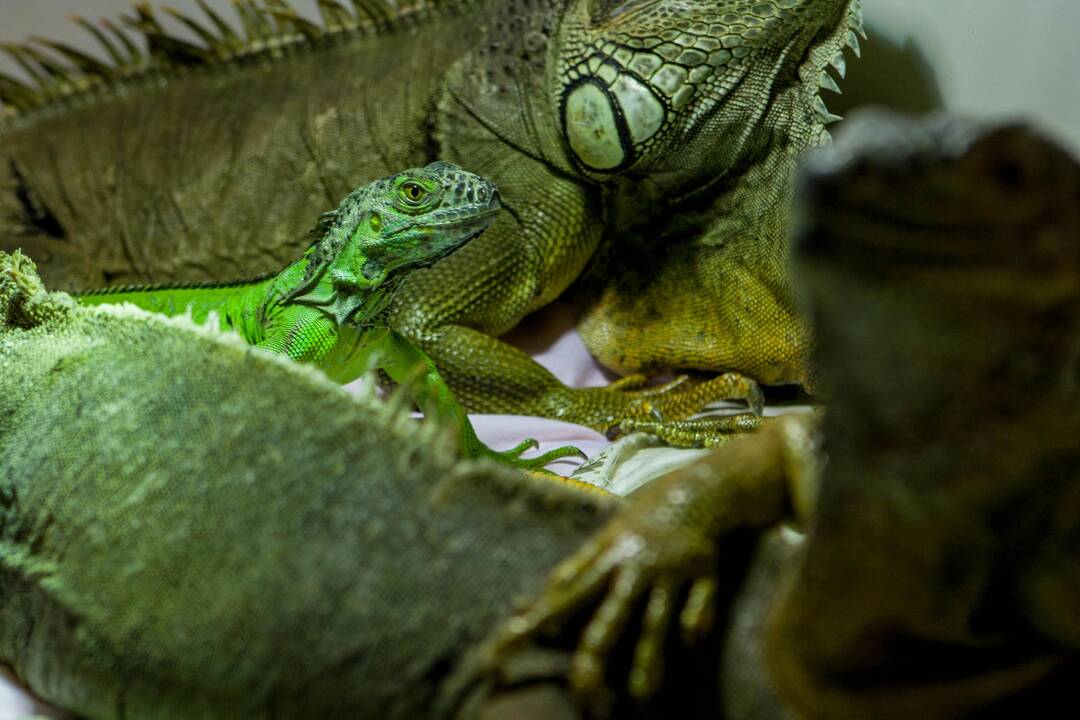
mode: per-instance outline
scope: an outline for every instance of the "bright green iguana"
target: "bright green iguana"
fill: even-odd
[[[746,398],[756,410],[761,398],[754,383],[803,383],[809,334],[795,307],[786,270],[792,178],[798,156],[828,136],[823,89],[833,92],[862,30],[859,0],[470,0],[409,1],[353,0],[356,16],[335,0],[319,0],[322,24],[299,17],[284,0],[240,1],[243,36],[207,8],[205,20],[179,16],[198,40],[194,43],[171,33],[145,4],[129,19],[149,45],[145,52],[112,25],[83,24],[100,38],[106,58],[97,59],[49,41],[5,47],[38,80],[33,86],[0,77],[0,94],[12,115],[0,121],[0,244],[27,249],[50,286],[61,288],[242,277],[276,269],[299,254],[308,219],[372,178],[441,158],[493,179],[507,210],[481,238],[435,267],[409,275],[390,312],[390,325],[428,353],[468,409],[546,415],[605,429],[624,419],[679,418],[721,397]],[[632,375],[612,388],[571,390],[522,353],[495,338],[576,283],[581,331],[590,350],[607,366]],[[724,373],[710,380],[650,389],[637,375],[672,370]]]
[[[248,280],[113,288],[78,295],[79,301],[87,305],[130,303],[147,310],[171,316],[184,314],[200,325],[213,316],[220,328],[233,330],[254,346],[317,366],[336,382],[349,383],[375,368],[384,370],[395,381],[408,384],[425,413],[438,415],[458,429],[461,448],[470,457],[489,456],[522,468],[538,468],[577,451],[567,446],[527,460],[519,456],[536,444],[530,440],[505,453],[495,452],[480,442],[464,411],[425,354],[386,325],[386,310],[402,281],[415,269],[432,265],[486,230],[500,209],[499,194],[491,183],[450,163],[437,162],[377,180],[351,192],[334,211],[323,214],[311,234],[313,241],[302,257],[275,274]]]

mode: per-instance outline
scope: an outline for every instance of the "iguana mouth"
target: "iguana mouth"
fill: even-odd
[[[405,273],[417,268],[429,267],[462,247],[484,233],[490,227],[490,222],[477,222],[493,216],[497,212],[497,208],[466,219],[462,219],[411,227],[425,229],[467,227],[473,224],[477,225],[474,229],[464,234],[455,242],[447,243],[445,247],[434,253],[426,253],[423,259],[403,262],[400,264],[392,265],[387,268],[387,279],[400,276]]]
[[[461,226],[491,217],[497,214],[501,207],[501,206],[491,208],[465,218],[456,218],[443,221],[439,221],[427,223],[417,226],[428,228],[441,228]]]
[[[456,217],[452,216],[441,220],[437,219],[428,221],[411,223],[401,227],[388,237],[392,237],[401,233],[418,229],[423,230],[444,230],[457,228],[479,223],[483,225],[478,232],[463,239],[461,243],[465,242],[481,232],[491,223],[489,219],[497,215],[502,208],[501,200],[496,190],[488,202],[487,207],[482,210],[470,214],[464,217]]]

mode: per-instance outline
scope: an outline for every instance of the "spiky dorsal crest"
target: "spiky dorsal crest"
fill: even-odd
[[[189,31],[192,40],[168,31],[149,2],[136,2],[130,14],[120,16],[120,24],[103,18],[97,25],[77,15],[70,18],[93,37],[106,58],[102,60],[68,45],[36,36],[24,43],[0,43],[0,50],[10,56],[30,78],[28,83],[0,73],[0,117],[25,114],[71,96],[109,86],[129,78],[188,67],[208,67],[262,57],[277,58],[349,36],[375,35],[418,24],[435,12],[447,12],[470,5],[475,0],[350,0],[348,8],[340,0],[316,0],[320,18],[317,22],[301,16],[288,0],[232,0],[237,24],[230,23],[203,0],[196,0],[201,10],[201,16],[188,15],[164,5],[160,10]]]
[[[829,111],[821,92],[825,90],[838,94],[842,92],[836,78],[844,79],[847,71],[846,51],[850,51],[856,58],[861,55],[860,38],[867,39],[863,21],[861,0],[850,0],[845,10],[845,16],[833,37],[834,42],[825,42],[818,46],[800,69],[800,78],[810,97],[816,123],[820,129],[817,143],[825,143],[832,139],[827,127],[843,118]]]

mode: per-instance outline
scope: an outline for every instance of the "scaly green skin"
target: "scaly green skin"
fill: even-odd
[[[124,306],[83,307],[61,293],[46,294],[26,257],[0,254],[0,619],[0,664],[10,665],[21,680],[47,702],[89,719],[442,718],[457,716],[470,672],[467,653],[511,608],[514,597],[537,590],[545,574],[610,513],[611,500],[527,476],[489,461],[461,460],[447,427],[416,420],[372,397],[355,397],[304,365],[252,350],[232,334]]]
[[[849,125],[835,147],[814,156],[806,174],[807,220],[795,265],[820,338],[815,358],[831,402],[821,425],[822,451],[814,418],[785,418],[649,485],[615,520],[554,573],[544,594],[500,633],[495,657],[506,657],[517,643],[601,600],[575,656],[570,680],[587,699],[595,699],[610,677],[607,661],[637,607],[646,604],[628,687],[646,699],[664,682],[665,640],[674,617],[690,642],[704,638],[716,608],[718,555],[731,531],[794,523],[807,534],[801,548],[787,558],[748,624],[763,633],[772,680],[797,718],[1015,717],[1051,715],[1073,698],[1080,665],[1080,360],[1080,162],[1024,127],[983,127],[952,121],[918,122],[872,113]]]
[[[421,8],[410,4],[377,29],[329,9],[323,30],[289,15],[278,2],[272,17],[246,6],[250,40],[227,36],[204,21],[205,44],[197,48],[170,37],[144,9],[138,21],[155,52],[115,70],[93,66],[41,91],[0,83],[0,94],[23,109],[0,127],[0,242],[29,249],[50,284],[62,287],[239,276],[272,270],[296,254],[306,220],[348,190],[382,174],[443,157],[493,179],[508,210],[483,237],[437,266],[409,276],[396,300],[389,324],[431,356],[463,403],[472,410],[546,415],[605,429],[624,419],[680,418],[721,397],[746,398],[755,411],[761,403],[755,383],[804,383],[808,332],[793,303],[787,272],[789,205],[795,162],[805,149],[824,140],[830,115],[819,97],[862,30],[858,0],[655,0],[450,0]],[[611,389],[569,390],[531,359],[496,338],[575,284],[584,341],[601,362],[626,374],[694,369],[724,376],[659,392],[633,381]],[[159,70],[144,78],[139,68],[148,63]],[[14,49],[32,67],[41,60]]]
[[[248,281],[184,286],[163,285],[122,288],[78,294],[82,305],[130,303],[143,309],[171,316],[187,315],[199,325],[214,316],[220,329],[235,331],[253,346],[319,367],[335,382],[348,383],[375,369],[383,369],[392,379],[409,387],[421,409],[457,427],[461,448],[468,457],[492,457],[522,468],[541,468],[553,460],[578,452],[573,448],[560,448],[536,458],[522,459],[519,454],[536,445],[530,439],[511,451],[499,454],[480,442],[464,411],[426,355],[386,325],[385,311],[397,288],[408,274],[442,259],[485,230],[500,208],[498,193],[491,183],[452,164],[439,162],[374,181],[350,193],[334,211],[324,214],[313,234],[314,241],[304,255],[273,276]]]

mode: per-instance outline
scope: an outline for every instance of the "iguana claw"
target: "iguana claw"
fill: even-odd
[[[577,447],[571,446],[562,446],[532,458],[524,458],[520,457],[523,453],[539,448],[539,443],[530,437],[513,448],[505,451],[493,451],[493,455],[499,460],[510,464],[520,469],[535,470],[544,470],[547,465],[557,460],[570,457],[578,457],[584,461],[588,459],[587,455]]]
[[[505,662],[517,649],[544,634],[566,631],[585,610],[593,608],[575,649],[567,680],[585,708],[602,715],[613,692],[619,693],[621,684],[637,700],[649,700],[664,684],[665,666],[680,639],[688,647],[709,637],[714,626],[719,586],[718,568],[720,542],[737,529],[771,527],[786,517],[793,501],[788,489],[789,465],[805,455],[802,439],[814,421],[798,417],[783,417],[769,423],[763,432],[742,439],[658,478],[631,497],[624,510],[553,571],[539,597],[500,628],[487,648],[488,671],[498,677]],[[610,662],[625,639],[634,647],[629,675],[619,680],[621,663]],[[677,624],[678,640],[668,638]]]
[[[618,436],[634,432],[644,432],[656,436],[672,447],[696,448],[715,447],[725,443],[740,435],[757,431],[770,421],[767,418],[747,413],[741,413],[736,415],[714,416],[686,420],[663,422],[656,422],[625,420],[617,426]]]
[[[607,672],[608,661],[642,603],[645,609],[637,635],[627,690],[640,701],[652,697],[662,685],[670,620],[678,617],[680,637],[692,644],[707,636],[712,627],[717,584],[714,573],[716,552],[714,540],[668,518],[671,513],[655,512],[662,502],[636,503],[553,571],[547,587],[539,599],[505,624],[494,639],[487,658],[493,673],[517,647],[549,629],[557,628],[583,608],[598,602],[598,606],[582,633],[570,667],[569,684],[582,703],[601,716],[610,701]]]
[[[756,430],[761,425],[753,420],[763,415],[765,398],[760,386],[752,379],[737,373],[725,373],[707,380],[694,380],[686,375],[681,375],[662,385],[642,388],[639,376],[631,376],[602,389],[603,393],[622,393],[621,403],[623,407],[620,414],[609,416],[609,424],[602,430],[611,441],[632,431],[650,432],[678,447],[711,446],[726,440],[729,434]],[[710,404],[727,400],[745,401],[749,412],[739,416],[741,420],[722,419],[714,421],[715,426],[691,426],[685,418],[701,411]]]

